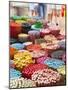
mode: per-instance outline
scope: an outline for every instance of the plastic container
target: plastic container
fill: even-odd
[[[13,38],[18,38],[18,33],[19,35],[22,31],[21,32],[22,29],[21,24],[13,22],[11,22],[10,25],[10,37]]]

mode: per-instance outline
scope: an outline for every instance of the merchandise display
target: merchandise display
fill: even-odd
[[[64,50],[57,50],[53,52],[52,52],[51,56],[52,58],[61,59],[63,55],[65,52]]]
[[[32,45],[32,42],[24,42],[23,45],[25,48],[30,45]]]
[[[58,44],[61,48],[65,49],[66,47],[66,42],[64,38],[63,40],[59,41]]]
[[[46,35],[49,35],[50,34],[50,30],[48,28],[46,29],[41,29],[40,32],[40,36],[43,37]]]
[[[51,33],[52,34],[56,36],[60,33],[60,28],[57,26],[50,26],[49,29]]]
[[[11,38],[10,40],[10,44],[12,44],[17,43],[17,39]]]
[[[42,22],[38,21],[36,22],[35,22],[34,26],[33,24],[31,28],[36,30],[40,30],[43,26]]]
[[[42,69],[44,70],[39,70],[34,72],[32,75],[32,80],[34,80],[36,82],[37,86],[43,86],[54,85],[58,83],[61,79],[61,75],[57,72],[50,69]]]
[[[59,46],[56,42],[55,44],[49,43],[43,42],[45,43],[42,43],[40,44],[42,48],[46,50],[47,51],[49,52],[47,53],[51,53],[55,50],[59,49]]]
[[[60,66],[57,70],[60,74],[65,75],[66,71],[65,68],[65,64],[64,66]]]
[[[64,61],[63,61],[59,59],[50,58],[46,60],[45,59],[44,64],[45,64],[52,68],[56,69],[60,67],[61,66],[65,65]]]
[[[37,57],[36,62],[40,64],[44,64],[44,61],[48,59],[49,58],[51,57],[43,56],[38,58]]]
[[[62,56],[62,60],[66,62],[66,55],[65,52]]]
[[[18,2],[10,1],[9,10],[10,10],[9,23],[9,38],[10,36],[9,43],[10,41],[9,46],[9,74],[9,87],[10,89],[14,89],[34,87],[40,87],[57,86],[62,86],[66,85],[66,67],[67,63],[66,58],[66,26],[65,28],[66,24],[66,13],[65,15],[66,9],[66,5],[58,4],[60,5],[54,4],[38,3],[22,2]]]
[[[39,51],[35,50],[37,51],[32,51],[31,54],[33,58],[38,58],[43,56],[47,57],[48,56],[47,52],[46,52],[43,50],[37,50]]]
[[[20,33],[18,36],[18,38],[20,42],[24,42],[28,41],[29,34],[28,36],[28,34]]]
[[[22,18],[19,16],[12,16],[12,19],[15,20],[20,20]]]
[[[13,59],[14,58],[14,54],[17,53],[17,49],[16,49],[12,47],[10,47],[10,59]]]
[[[27,51],[22,51],[24,52],[19,52],[14,55],[14,63],[17,69],[20,70],[26,66],[30,64],[35,62],[32,58],[31,54]]]
[[[54,43],[58,40],[57,39],[54,35],[50,34],[49,35],[45,35],[44,38],[46,42],[50,43]]]
[[[59,34],[57,37],[58,40],[62,40],[65,39],[65,35],[63,35]]]
[[[13,38],[17,38],[18,37],[18,33],[19,35],[22,31],[22,28],[20,23],[10,22],[10,37]]]
[[[22,23],[22,32],[24,33],[28,33],[28,32],[31,28],[31,24],[27,23]]]
[[[14,68],[15,69],[14,61],[12,60],[11,59],[9,65],[10,63],[10,68]]]
[[[27,46],[27,48],[28,51],[40,50],[41,50],[41,46],[38,44],[34,44]]]
[[[32,30],[28,32],[29,37],[32,36],[35,38],[39,38],[40,36],[40,31],[36,30]]]
[[[13,43],[15,44],[11,44],[10,47],[12,47],[18,50],[23,49],[25,47],[20,43]]]
[[[21,23],[19,24],[26,23],[26,21],[22,20],[15,20],[16,23]]]
[[[10,86],[11,90],[13,88],[18,88],[19,90],[19,88],[32,87],[36,87],[36,83],[30,79],[25,78],[21,77],[23,78],[14,79],[10,79]]]
[[[13,79],[21,77],[21,72],[15,69],[11,68],[10,69],[10,77],[11,79],[15,78]]]
[[[31,64],[29,65],[22,70],[22,73],[24,77],[31,78],[31,76],[35,71],[40,70],[47,68],[48,68],[48,66],[43,64]]]

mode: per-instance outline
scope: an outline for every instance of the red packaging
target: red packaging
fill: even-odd
[[[57,37],[58,40],[61,40],[65,38],[65,35],[63,35],[59,34]]]
[[[51,34],[56,36],[59,35],[60,31],[59,27],[57,26],[53,26],[49,27],[49,29]]]
[[[31,64],[29,65],[22,70],[22,74],[24,77],[31,78],[31,76],[35,71],[44,69],[48,67],[47,65],[41,64]]]
[[[13,38],[17,38],[18,37],[18,33],[19,35],[22,31],[21,30],[21,24],[13,22],[10,22],[10,37]]]
[[[41,48],[42,47],[38,44],[31,44],[33,45],[28,45],[27,48],[27,50],[32,51],[36,50],[40,50]]]
[[[50,30],[48,29],[41,29],[40,32],[40,36],[43,37],[46,35],[50,34]]]

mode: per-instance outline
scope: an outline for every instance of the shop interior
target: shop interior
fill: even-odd
[[[62,86],[66,85],[66,5],[62,4],[56,4],[38,3],[18,2],[10,2],[9,7],[9,35],[10,38],[9,45],[10,43],[9,48],[10,55],[9,53],[10,58],[9,63],[10,81],[10,88],[15,88],[40,87],[57,86]]]

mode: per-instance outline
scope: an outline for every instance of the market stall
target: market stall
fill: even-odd
[[[9,29],[10,37],[10,43],[9,47],[10,51],[10,70],[10,88],[16,88],[31,87],[35,87],[58,86],[65,85],[66,83],[66,42],[65,25],[66,9],[65,5],[46,4],[44,3],[28,3],[10,2],[10,18],[9,23],[10,31]]]

